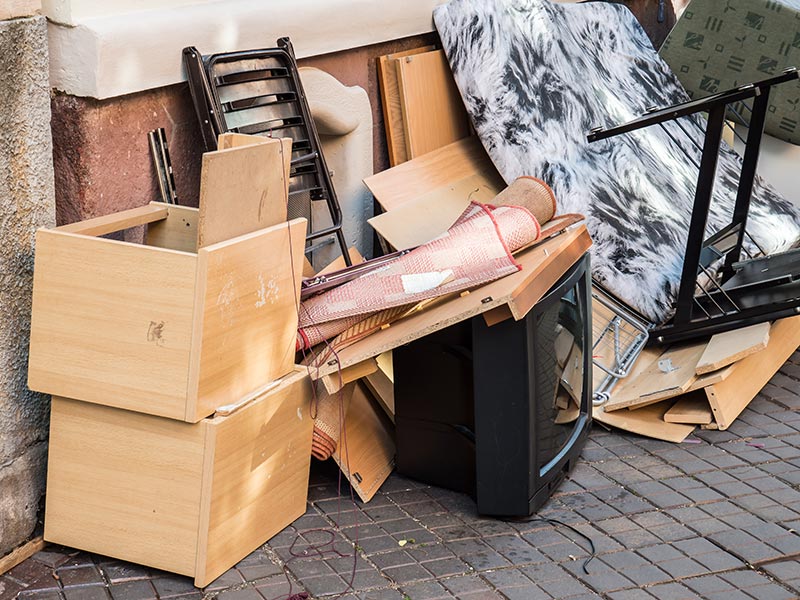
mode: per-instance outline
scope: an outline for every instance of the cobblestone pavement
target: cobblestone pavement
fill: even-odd
[[[141,600],[155,598],[241,600],[273,600],[304,591],[311,597],[381,600],[451,598],[528,600],[602,598],[617,600],[702,598],[775,600],[800,597],[800,486],[800,353],[796,353],[727,432],[698,431],[687,443],[670,444],[595,428],[574,472],[538,515],[569,524],[593,541],[598,555],[583,570],[589,547],[585,539],[567,527],[540,522],[507,522],[479,517],[469,497],[393,475],[369,504],[351,504],[348,493],[338,496],[336,474],[327,463],[313,466],[307,514],[203,590],[195,590],[190,579],[52,545],[0,578],[0,600]],[[325,553],[292,558],[292,543],[295,555],[312,544]]]

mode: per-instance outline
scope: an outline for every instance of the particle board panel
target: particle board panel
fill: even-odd
[[[397,76],[396,62],[403,57],[430,51],[434,49],[432,45],[378,57],[377,63],[385,130],[389,157],[389,165],[394,166],[408,160],[403,122],[403,115]]]
[[[375,372],[364,377],[363,381],[374,397],[384,410],[389,418],[394,422],[395,407],[394,386],[390,372],[388,373],[382,365],[381,357],[391,356],[391,352],[377,356],[378,368]],[[391,358],[387,359],[391,362]]]
[[[53,396],[51,415],[44,539],[48,541],[190,576],[194,575],[200,514],[200,495],[205,439],[204,426],[197,427],[176,421]]]
[[[146,231],[145,244],[152,246],[193,253],[197,253],[197,245],[199,210],[193,207],[170,205],[165,205],[167,213],[166,218],[149,224]]]
[[[291,156],[291,140],[287,138],[276,139],[258,136],[248,136],[254,138],[251,145],[237,145],[203,155],[200,188],[198,235],[198,248],[229,239],[286,221],[287,213],[289,171]]]
[[[713,372],[698,376],[688,389],[686,393],[705,388],[709,386],[723,381],[733,373],[735,369],[735,365],[731,365]]]
[[[355,387],[345,419],[345,424],[342,437],[332,457],[363,502],[368,502],[374,495],[393,470],[395,452],[394,429],[386,414],[376,404],[363,385],[359,383]]]
[[[766,348],[737,362],[733,373],[723,381],[705,388],[718,429],[726,430],[761,389],[800,345],[800,315],[779,320],[773,323],[770,332],[770,339]]]
[[[72,233],[90,236],[100,236],[165,219],[168,215],[168,204],[151,202],[150,204],[119,212],[57,227],[53,229],[65,233]]]
[[[402,57],[395,62],[402,109],[403,127],[408,157],[413,159],[470,135],[470,126],[468,117],[443,50],[436,51]]]
[[[709,425],[713,420],[713,416],[706,394],[701,392],[696,394],[689,393],[679,398],[675,403],[664,415],[664,421],[670,423],[676,423],[702,425]]]
[[[483,148],[476,135],[455,142],[397,166],[366,178],[364,182],[385,211],[390,211],[404,203],[418,198],[427,194],[433,190],[444,188],[466,178],[480,173],[497,189],[503,189],[505,184]]]
[[[695,370],[697,363],[705,348],[706,344],[702,342],[672,347],[659,356],[648,368],[611,397],[604,406],[606,412],[616,411],[623,408],[639,408],[685,393],[696,380]],[[666,373],[660,365],[669,360],[673,369]]]
[[[246,408],[226,417],[217,417],[207,422],[208,440],[207,456],[213,456],[209,472],[210,491],[204,498],[208,499],[208,523],[207,538],[203,539],[204,527],[199,540],[197,567],[195,573],[196,585],[203,586],[217,578],[235,562],[244,557],[305,513],[309,478],[310,452],[313,424],[310,408],[311,400],[310,381],[304,368],[287,377],[277,388]]]
[[[523,252],[515,257],[523,268],[519,271],[461,295],[433,304],[428,308],[396,322],[353,344],[337,351],[339,362],[319,364],[313,369],[312,378],[317,379],[368,359],[458,322],[463,321],[496,308],[508,305],[514,318],[522,318],[533,305],[554,285],[567,269],[577,262],[592,243],[585,226],[580,225],[556,237]]]
[[[606,425],[648,437],[676,443],[682,442],[695,429],[695,425],[690,425],[664,422],[664,415],[672,405],[672,401],[662,401],[634,410],[619,410],[611,412],[605,411],[603,406],[595,406],[593,410],[593,418],[597,421]]]
[[[431,191],[368,220],[370,224],[387,242],[397,250],[404,250],[424,244],[445,233],[467,209],[472,201],[488,203],[501,191],[495,178],[482,173],[477,173]]]
[[[298,320],[298,304],[305,237],[306,219],[299,218],[200,249],[198,253],[198,293],[192,361],[187,408],[187,421],[194,414],[207,415],[213,413],[216,407],[253,393],[266,383],[285,375],[292,369]],[[196,385],[196,406],[192,406],[193,393]]]
[[[188,423],[57,397],[53,399],[44,537],[49,541],[193,577],[196,586],[204,587],[305,512],[313,422],[310,413],[310,382],[304,368],[296,367],[279,385],[230,415]]]
[[[696,371],[698,375],[709,373],[736,362],[767,347],[770,333],[770,322],[766,322],[713,335],[705,351],[698,362]]]
[[[117,406],[178,419],[184,419],[188,379],[197,257],[193,254],[43,229],[37,231],[28,384],[31,389],[45,393],[75,397],[91,402],[114,402]]]

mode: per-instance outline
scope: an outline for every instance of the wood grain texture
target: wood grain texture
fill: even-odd
[[[670,423],[680,423],[687,424],[706,425],[711,423],[713,419],[713,415],[706,396],[703,392],[695,394],[687,394],[679,398],[675,403],[664,415],[664,421]]]
[[[722,382],[705,388],[718,428],[722,430],[727,429],[762,388],[780,368],[783,364],[800,345],[800,315],[773,322],[770,332],[770,340],[766,349],[751,355],[737,362],[733,373]]]
[[[392,352],[387,352],[376,357],[378,368],[375,372],[368,375],[362,380],[376,400],[384,410],[389,418],[394,422],[395,406],[393,375]]]
[[[346,385],[376,372],[378,368],[377,362],[371,358],[342,369],[341,371],[322,377],[323,384],[327,393],[332,395],[337,393]]]
[[[227,149],[204,153],[201,173],[198,234],[198,248],[210,245],[286,221],[288,196],[288,171],[291,158],[291,140],[287,138],[277,139],[255,136],[248,136],[254,138],[251,145],[238,145]]]
[[[200,249],[198,253],[198,283],[194,328],[186,419],[191,421],[213,413],[216,407],[251,394],[265,384],[291,372],[294,358],[298,313],[297,303],[300,288],[306,220],[300,218]]]
[[[501,191],[495,178],[481,173],[477,173],[431,191],[415,199],[410,200],[386,212],[369,219],[370,225],[396,250],[409,249],[426,243],[443,234],[450,228],[469,206],[471,201],[488,203]]]
[[[669,400],[652,404],[636,410],[619,410],[611,412],[605,411],[603,406],[595,406],[593,410],[593,418],[600,423],[626,431],[653,438],[676,443],[682,442],[695,429],[695,425],[690,425],[664,422],[663,417],[672,404]]]
[[[533,305],[563,275],[564,270],[576,262],[591,243],[586,227],[581,225],[516,256],[517,261],[522,265],[522,270],[475,289],[471,293],[435,303],[428,308],[403,319],[337,352],[342,369],[449,326],[502,306],[512,304],[519,313],[525,305]],[[325,363],[313,370],[312,378],[317,379],[338,371],[338,365]],[[571,257],[572,263],[555,268],[551,267],[563,253]]]
[[[394,429],[388,418],[370,397],[369,393],[363,385],[359,383],[355,387],[345,419],[345,425],[342,437],[333,458],[363,502],[368,502],[374,495],[393,470],[395,450]]]
[[[200,514],[200,495],[205,436],[205,427],[73,400],[54,397],[52,403],[44,538],[48,541],[189,576],[194,576]]]
[[[735,371],[735,365],[730,365],[715,372],[713,372],[698,376],[692,384],[687,388],[687,393],[705,388],[725,380],[729,376]]]
[[[4,556],[0,557],[0,575],[6,573],[44,548],[46,544],[45,543],[42,536],[38,536],[33,539],[28,541]]]
[[[643,372],[630,382],[621,390],[613,395],[604,406],[606,412],[614,411],[624,408],[639,408],[685,393],[697,378],[695,371],[696,365],[706,346],[705,342],[669,348]],[[665,372],[659,364],[665,361],[671,361],[673,370]]]
[[[434,46],[426,46],[421,48],[417,48],[406,51],[378,57],[377,62],[379,84],[380,88],[386,138],[390,166],[394,166],[408,160],[403,122],[403,115],[397,76],[397,61],[403,57],[432,51]]]
[[[151,203],[147,205],[111,214],[57,227],[53,230],[65,233],[71,233],[92,236],[99,236],[146,224],[168,218],[168,205],[161,203]]]
[[[423,155],[470,135],[470,122],[443,49],[404,57],[395,62],[400,95],[407,156],[412,159]]]
[[[488,157],[477,136],[471,136],[435,150],[420,157],[366,178],[364,182],[385,211],[389,211],[406,202],[427,194],[433,190],[440,189],[477,174],[481,174],[498,189],[503,189],[505,184]]]
[[[198,542],[205,552],[198,552],[198,563],[195,575],[195,585],[202,588],[306,512],[313,423],[310,412],[311,388],[305,368],[299,368],[282,382],[280,386],[228,417],[221,417],[208,421],[207,427],[213,434],[209,452],[214,458],[210,475],[212,479],[209,507],[207,537],[201,536]]]
[[[28,384],[31,389],[178,419],[185,417],[197,256],[170,250],[47,230],[37,231]]]
[[[165,219],[149,224],[146,231],[145,240],[146,245],[193,253],[197,253],[197,245],[199,210],[193,207],[170,205],[165,205],[167,209],[167,215]]]
[[[736,362],[767,347],[770,333],[770,323],[766,322],[718,334],[712,336],[705,351],[698,362],[696,371],[698,375],[709,373]]]

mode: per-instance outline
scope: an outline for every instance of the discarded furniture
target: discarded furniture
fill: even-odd
[[[320,147],[319,137],[302,86],[292,45],[289,38],[280,38],[274,48],[203,55],[194,47],[183,48],[183,56],[193,100],[207,150],[215,150],[217,135],[228,132],[273,137],[283,137],[292,139],[292,167],[289,185],[288,213],[290,218],[304,217],[308,223],[306,253],[314,250],[312,243],[333,236],[338,244],[346,263],[350,264],[342,228],[342,215],[328,168]],[[311,207],[312,202],[326,202],[331,223],[314,223]]]
[[[667,132],[666,123],[676,122],[682,127],[680,119],[708,111],[708,118],[699,160],[699,170],[674,314],[668,322],[657,326],[651,334],[659,343],[671,343],[796,314],[800,309],[800,286],[796,283],[800,276],[800,250],[792,250],[772,255],[754,256],[745,246],[750,209],[762,134],[774,85],[798,81],[798,70],[791,68],[779,75],[707,97],[651,111],[636,120],[610,128],[593,130],[587,139],[591,142],[624,136],[657,125]],[[725,224],[706,238],[706,232],[725,117],[733,105],[746,107],[750,113],[749,130],[737,185],[736,201],[732,213]]]
[[[800,5],[790,0],[780,0],[756,3],[746,0],[727,0],[723,3],[712,0],[693,0],[686,8],[659,51],[690,96],[695,99],[779,74],[787,68],[800,66],[800,41],[797,36],[797,25],[800,21]],[[800,143],[800,122],[797,112],[800,101],[800,82],[792,82],[774,89],[771,94],[764,129],[771,136],[796,144]],[[749,123],[749,116],[734,108],[728,112],[729,117],[743,124]]]
[[[434,19],[463,99],[478,136],[506,183],[521,175],[539,176],[552,187],[564,211],[585,214],[593,242],[593,276],[612,294],[657,325],[665,322],[672,314],[682,270],[686,236],[689,230],[698,168],[683,151],[703,142],[704,124],[700,117],[688,117],[660,128],[651,128],[611,140],[589,143],[585,136],[593,127],[612,127],[656,107],[669,106],[689,100],[679,81],[653,49],[647,37],[628,9],[613,3],[557,3],[544,0],[455,0],[434,8]],[[789,249],[800,237],[800,210],[755,178],[747,231],[766,255]],[[721,148],[707,226],[708,236],[728,225],[734,205],[741,160],[727,147]]]
[[[277,385],[228,416],[210,417],[194,424],[54,396],[52,405],[44,537],[48,541],[193,577],[196,586],[202,588],[306,512],[312,419],[309,411],[311,392],[306,369],[298,366]]]
[[[29,378],[30,388],[53,394],[44,539],[194,577],[196,585],[203,587],[305,512],[311,447],[311,388],[306,369],[293,364],[306,220],[285,220],[290,141],[228,134],[220,136],[218,151],[204,155],[199,209],[158,203],[37,233]],[[120,241],[118,231],[146,225],[143,244]]]
[[[398,473],[473,495],[480,514],[504,516],[528,516],[544,504],[578,459],[591,424],[591,347],[589,258],[585,254],[520,320],[508,319],[489,327],[480,315],[450,326],[394,350],[395,408]]]

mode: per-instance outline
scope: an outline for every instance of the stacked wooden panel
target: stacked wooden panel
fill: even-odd
[[[206,584],[305,512],[311,439],[310,386],[306,372],[293,365],[306,220],[286,221],[287,182],[292,147],[288,140],[221,136],[219,151],[204,155],[199,209],[158,203],[37,233],[29,373],[30,388],[54,395],[44,539],[195,577],[198,587]],[[147,226],[143,245],[100,236],[142,225]]]

